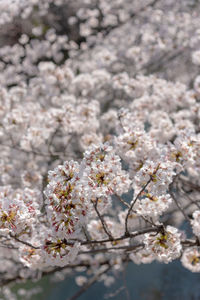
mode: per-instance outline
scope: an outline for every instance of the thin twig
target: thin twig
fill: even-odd
[[[136,197],[130,206],[127,214],[125,220],[125,235],[128,235],[129,234],[128,227],[128,219],[132,210],[134,205],[143,192],[151,181],[152,179],[152,177],[150,177],[150,178],[140,191],[137,195]]]
[[[118,195],[116,194],[115,193],[115,197],[123,204],[127,207],[130,208],[130,205]]]
[[[12,149],[22,152],[29,154],[32,154],[40,156],[51,157],[55,157],[60,156],[64,153],[58,152],[51,152],[53,153],[45,152],[38,152],[37,150],[31,149],[30,151],[28,150],[23,149],[20,147],[14,144],[12,145],[2,144],[1,142],[0,146],[7,147],[11,149]]]
[[[183,215],[188,222],[190,223],[190,219],[187,214],[186,214],[184,210],[174,195],[173,190],[173,186],[177,178],[177,177],[176,175],[173,181],[169,186],[169,192],[176,205]]]
[[[18,242],[28,246],[34,249],[40,249],[40,247],[37,247],[28,242],[21,240],[16,236],[11,234],[10,232],[9,236],[10,234],[10,237],[14,239]]]
[[[110,242],[115,242],[126,239],[135,237],[146,233],[153,232],[157,232],[159,231],[161,226],[155,226],[157,227],[144,228],[142,229],[131,233],[125,234],[117,238],[110,239],[110,238],[102,240],[96,240],[86,241],[82,241],[75,239],[75,241],[79,241],[81,244],[82,245],[99,244]],[[71,243],[67,241],[66,240],[66,244],[68,245],[72,245],[75,243]]]
[[[98,203],[98,197],[95,202],[92,202],[94,206],[96,212],[101,222],[103,228],[106,234],[109,238],[111,240],[113,240],[112,234],[110,233],[106,225],[106,223],[105,223],[103,218],[99,212],[98,207],[97,209]]]

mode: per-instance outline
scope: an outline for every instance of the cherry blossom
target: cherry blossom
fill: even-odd
[[[45,275],[57,273],[57,278],[64,279],[66,274],[75,274],[77,283],[85,290],[92,283],[98,280],[109,286],[128,262],[138,264],[156,261],[167,263],[179,258],[184,266],[193,272],[200,272],[199,262],[200,208],[199,196],[200,186],[200,27],[199,22],[200,4],[196,1],[106,0],[28,0],[1,0],[0,5],[0,146],[1,153],[0,164],[0,258],[2,262],[0,267],[2,296],[9,300],[16,298],[10,289],[16,281],[36,280]]]

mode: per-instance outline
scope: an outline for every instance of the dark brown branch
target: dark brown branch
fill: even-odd
[[[88,251],[83,251],[79,253],[82,254],[89,254],[102,253],[109,252],[111,250],[117,250],[115,251],[120,250],[131,251],[136,249],[140,247],[143,247],[143,244],[140,244],[132,246],[128,245],[128,246],[115,247],[101,248]]]
[[[110,239],[110,238],[102,240],[95,240],[87,241],[83,241],[77,240],[83,245],[100,244],[110,242],[115,242],[129,238],[133,238],[140,235],[151,232],[158,232],[160,229],[160,227],[158,226],[155,227],[145,228],[142,229],[131,233],[125,234],[117,238]],[[66,244],[68,245],[72,245],[75,243],[71,243],[66,241]],[[76,239],[75,241],[77,241]]]
[[[37,247],[28,242],[21,240],[16,236],[11,234],[10,232],[10,237],[17,241],[18,242],[30,247],[34,249],[40,249],[40,247]]]

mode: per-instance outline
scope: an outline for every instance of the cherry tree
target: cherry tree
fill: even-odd
[[[200,272],[200,73],[200,27],[199,23],[200,3],[194,0],[139,0],[56,0],[4,1],[0,1],[0,147],[1,151],[0,196],[0,286],[3,299],[18,299],[10,290],[13,284],[30,280],[36,281],[47,275],[60,274],[61,279],[67,274],[72,274],[80,288],[75,295],[68,299],[76,299],[98,279],[108,286],[115,280],[114,272],[120,272],[126,263],[145,264],[155,261],[166,263],[179,259],[184,267],[193,272]],[[28,293],[23,297],[31,297]]]

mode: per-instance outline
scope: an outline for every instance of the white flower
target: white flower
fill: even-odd
[[[146,264],[150,263],[155,260],[155,256],[152,252],[145,249],[139,249],[138,251],[130,254],[129,256],[132,261],[136,264],[142,264],[140,263]]]
[[[155,217],[163,214],[164,211],[166,211],[172,202],[172,200],[169,194],[158,195],[154,195],[149,193],[144,193],[142,199],[137,201],[134,207],[134,208],[139,215],[141,215]]]
[[[93,197],[105,197],[115,193],[119,195],[128,192],[130,184],[131,183],[128,175],[126,171],[122,170],[120,159],[120,157],[114,154],[112,147],[107,147],[106,145],[98,146],[93,145],[89,150],[85,152],[84,160],[82,164],[87,164],[83,170],[82,176],[82,180],[84,185],[91,195]]]
[[[67,245],[66,240],[56,239],[52,237],[47,237],[43,246],[41,255],[48,266],[64,266],[68,264],[73,262],[76,258],[78,254],[80,246],[80,243],[77,242],[72,245]]]
[[[144,235],[144,239],[145,249],[149,252],[153,254],[158,261],[166,263],[170,262],[175,259],[179,257],[181,254],[182,249],[180,237],[181,235],[176,228],[171,226],[167,226],[166,228],[163,232],[155,233],[148,233]]]
[[[182,263],[184,267],[188,269],[193,272],[200,272],[200,248],[195,246],[196,247],[187,248],[189,249],[184,250],[181,260]]]
[[[28,246],[24,245],[22,246],[20,246],[19,250],[20,260],[25,266],[29,268],[34,270],[35,269],[42,269],[44,266],[44,262],[41,256],[41,250],[39,249],[32,248]]]
[[[80,232],[82,224],[86,221],[86,217],[88,212],[88,205],[87,194],[83,194],[82,185],[79,183],[80,179],[78,176],[79,170],[79,163],[72,161],[66,162],[62,165],[58,166],[55,170],[49,172],[49,183],[45,191],[48,217],[49,220],[54,229],[54,234],[61,238],[65,238],[69,236],[75,235]]]
[[[0,187],[0,229],[7,229],[13,234],[23,234],[32,227],[32,226],[36,221],[40,213],[38,209],[38,204],[36,199],[39,195],[32,190],[26,188],[25,190],[14,190],[9,186]]]
[[[175,164],[172,162],[163,158],[163,160],[157,160],[153,161],[148,159],[145,163],[136,174],[136,175],[134,179],[133,187],[136,192],[139,192],[143,186],[145,186],[149,181],[149,183],[146,189],[150,195],[161,195],[165,194],[169,185],[172,181],[175,174],[174,169]]]

